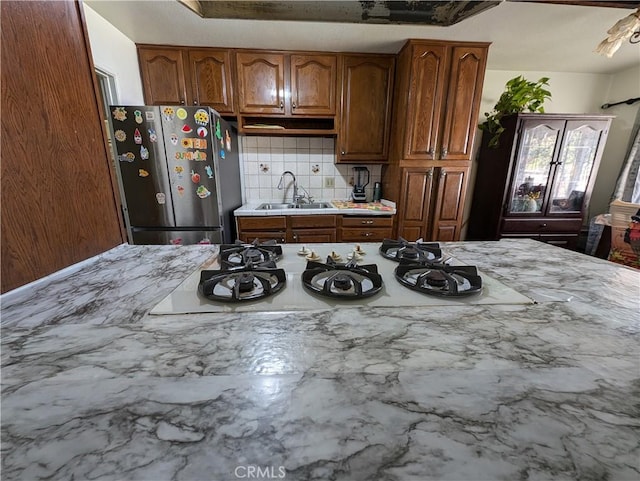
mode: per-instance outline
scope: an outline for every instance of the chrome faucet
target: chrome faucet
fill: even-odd
[[[303,187],[299,187],[295,175],[290,171],[285,171],[281,176],[277,188],[279,190],[283,190],[284,186],[284,179],[287,174],[291,176],[293,180],[293,203],[297,205],[304,203],[306,198],[309,203],[312,199]],[[299,189],[302,189],[304,191],[303,195],[299,194]]]

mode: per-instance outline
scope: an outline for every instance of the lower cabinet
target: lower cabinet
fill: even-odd
[[[397,231],[398,236],[410,241],[414,241],[420,238],[426,241],[459,241],[469,166],[433,166],[425,168],[419,167],[402,168],[401,194],[397,216],[398,227]]]
[[[530,238],[554,245],[574,250],[577,249],[579,234],[582,224],[581,219],[552,219],[540,217],[542,218],[512,219],[506,219],[502,221],[501,238]]]
[[[274,240],[280,243],[323,243],[346,242],[378,242],[392,237],[393,221],[393,216],[346,216],[327,214],[318,214],[314,215],[258,216],[236,217],[239,240],[246,242],[252,242],[256,239],[260,242]]]
[[[333,215],[293,215],[288,217],[288,242],[299,243],[329,243],[337,241],[337,216]]]
[[[381,241],[392,236],[393,220],[392,216],[369,216],[365,217],[361,216],[342,216],[342,220],[340,241],[349,242],[376,242]]]
[[[286,216],[250,216],[246,217],[236,217],[238,237],[242,242],[252,242],[257,239],[260,242],[274,240],[279,243],[286,242]]]

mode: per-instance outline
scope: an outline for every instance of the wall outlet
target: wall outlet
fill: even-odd
[[[325,177],[324,180],[324,187],[327,188],[334,188],[335,186],[335,178],[333,177]]]

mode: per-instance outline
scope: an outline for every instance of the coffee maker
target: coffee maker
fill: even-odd
[[[370,173],[367,167],[354,167],[354,185],[352,193],[352,198],[354,202],[366,202],[366,197],[365,188],[368,184],[370,180]]]

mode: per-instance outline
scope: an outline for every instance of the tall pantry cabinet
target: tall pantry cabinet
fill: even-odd
[[[383,173],[385,197],[397,203],[396,227],[397,235],[409,240],[417,239],[446,241],[459,240],[473,144],[476,131],[489,43],[475,42],[452,42],[425,40],[409,40],[398,54],[389,165],[384,167]]]

